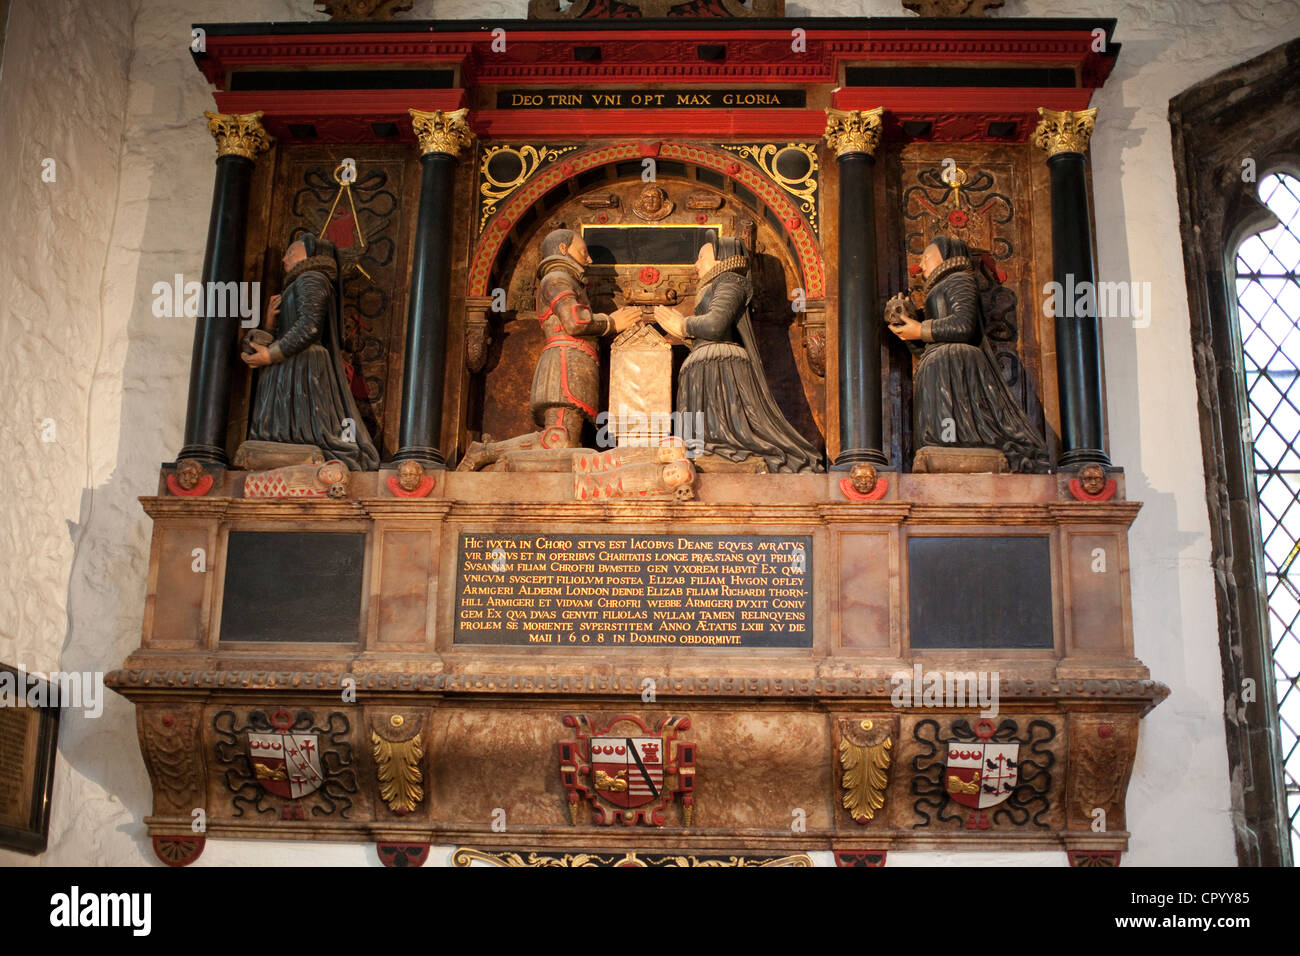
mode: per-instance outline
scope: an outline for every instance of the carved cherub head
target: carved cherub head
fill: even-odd
[[[321,465],[317,471],[317,478],[321,485],[329,487],[332,497],[340,497],[347,492],[345,484],[347,476],[347,467],[341,461],[330,461]],[[336,486],[342,489],[340,493],[335,493]]]
[[[1088,495],[1096,495],[1102,492],[1106,485],[1106,471],[1101,465],[1091,463],[1083,466],[1078,473],[1078,478],[1083,489]]]
[[[424,469],[418,462],[411,460],[404,460],[397,466],[397,478],[399,486],[405,491],[410,492],[418,488],[424,477]]]
[[[859,463],[854,465],[850,471],[850,480],[855,491],[861,494],[870,494],[876,486],[878,479],[878,469],[870,463]]]
[[[687,457],[685,446],[682,438],[672,437],[663,440],[657,450],[657,460],[662,463],[685,461]]]
[[[183,489],[188,491],[194,488],[202,478],[204,471],[202,464],[195,459],[182,459],[176,465],[176,476],[177,484]]]

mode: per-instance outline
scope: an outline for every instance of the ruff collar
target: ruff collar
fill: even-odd
[[[315,271],[323,273],[331,280],[336,280],[338,271],[337,262],[330,256],[319,255],[306,258],[292,267],[285,277],[285,286],[290,285],[295,280],[305,273]]]
[[[701,288],[707,285],[723,273],[732,272],[742,274],[746,271],[747,261],[743,255],[733,255],[717,261],[714,266],[705,274],[700,283]]]
[[[923,295],[928,297],[933,288],[937,283],[954,274],[965,271],[973,272],[973,266],[971,260],[963,255],[943,260],[927,280],[923,288]]]

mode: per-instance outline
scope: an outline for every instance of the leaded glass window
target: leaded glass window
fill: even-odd
[[[1236,257],[1236,289],[1250,422],[1274,666],[1282,756],[1293,852],[1300,855],[1300,689],[1296,688],[1300,670],[1300,383],[1300,219],[1300,179],[1280,173],[1261,178],[1258,196],[1278,218],[1280,225],[1242,241]]]

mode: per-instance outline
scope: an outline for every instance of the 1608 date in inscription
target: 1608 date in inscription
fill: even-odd
[[[455,643],[463,644],[555,645],[577,647],[811,647],[812,638],[812,549],[810,536],[753,535],[601,534],[460,534]]]

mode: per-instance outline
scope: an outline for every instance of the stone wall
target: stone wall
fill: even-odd
[[[0,482],[0,660],[35,670],[111,671],[139,642],[151,526],[135,499],[153,491],[159,463],[173,458],[181,443],[193,320],[153,317],[151,286],[178,273],[198,279],[211,196],[214,148],[201,114],[213,100],[188,51],[192,22],[322,19],[307,0],[200,0],[181,4],[146,0],[12,0],[0,90],[0,157],[10,177],[0,203],[12,233],[0,258],[0,375],[13,406],[0,422],[6,464]],[[1234,862],[1208,531],[1167,116],[1168,99],[1188,86],[1299,34],[1300,17],[1292,0],[1245,3],[1008,1],[1001,16],[1114,16],[1123,50],[1114,74],[1094,100],[1101,114],[1093,145],[1099,279],[1151,282],[1155,315],[1144,329],[1115,318],[1104,325],[1112,460],[1126,468],[1129,498],[1146,502],[1130,536],[1136,652],[1174,695],[1145,719],[1128,805],[1132,864],[1228,865]],[[0,850],[0,864],[106,865],[154,862],[142,824],[151,804],[130,704],[110,693],[98,720],[68,713],[61,740],[49,850],[40,860]],[[416,0],[415,17],[522,17],[526,1]],[[281,843],[213,841],[198,865],[283,861]],[[378,863],[373,848],[299,844],[292,859],[303,864]],[[883,2],[788,4],[790,15],[900,15],[900,6]],[[1064,863],[1064,854],[961,854],[962,863]],[[890,865],[947,863],[950,853],[896,853]],[[56,182],[41,181],[41,161],[55,159]]]

